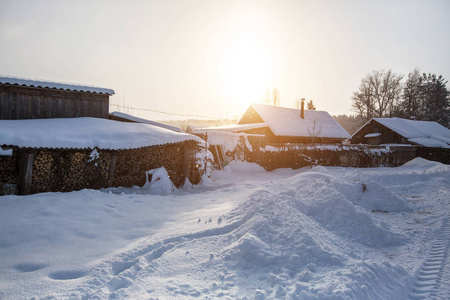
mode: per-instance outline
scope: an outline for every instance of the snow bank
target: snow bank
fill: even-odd
[[[266,172],[264,168],[259,165],[255,163],[243,162],[231,161],[228,165],[231,171],[233,172],[240,173],[238,172],[249,173],[262,172]]]
[[[176,190],[176,188],[170,179],[168,174],[165,168],[161,167],[162,168],[153,169],[145,172],[146,176],[146,182],[142,188],[150,191],[154,194],[162,195],[167,194]]]

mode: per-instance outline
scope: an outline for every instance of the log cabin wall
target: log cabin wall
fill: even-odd
[[[60,118],[86,117],[109,118],[109,94],[102,94],[59,90],[46,88],[37,88],[17,86],[5,85],[0,85],[0,119],[6,120],[25,119]]]
[[[387,144],[412,144],[403,137],[394,131],[379,123],[372,119],[368,124],[364,126],[356,133],[354,135],[350,140],[351,144],[370,144],[374,145]],[[373,133],[381,133],[381,135],[375,139],[371,140],[363,136],[367,135]]]

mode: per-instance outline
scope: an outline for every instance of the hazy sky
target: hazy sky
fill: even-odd
[[[319,110],[325,110],[332,114],[349,114],[351,110],[351,95],[358,87],[363,76],[374,69],[391,69],[397,73],[406,75],[417,66],[423,72],[440,74],[450,80],[450,1],[355,1],[334,0],[324,1],[223,1],[215,0],[193,1],[80,1],[42,1],[0,0],[0,75],[55,81],[88,84],[114,89],[117,94],[110,98],[112,103],[180,114],[204,115],[214,117],[232,117],[243,113],[251,102],[261,102],[265,90],[278,87],[282,106],[292,107],[296,99],[305,98],[314,102]],[[135,110],[132,114],[159,120],[177,118],[173,116]]]

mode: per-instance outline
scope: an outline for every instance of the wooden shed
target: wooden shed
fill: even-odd
[[[137,185],[142,186],[145,182],[145,171],[161,167],[165,167],[173,183],[177,186],[184,184],[186,177],[194,184],[200,179],[195,162],[195,150],[201,139],[195,136],[183,133],[179,133],[148,124],[127,123],[97,118],[60,118],[56,119],[0,120],[0,196],[5,186],[15,186],[18,193],[25,194],[43,192],[69,191],[90,188],[96,189],[112,186],[128,186]]]
[[[450,129],[448,129],[436,122],[424,121],[418,121],[399,118],[373,118],[364,125],[352,136],[351,141],[352,144],[368,144],[372,145],[391,144],[397,144],[416,145],[437,148],[450,148]]]
[[[30,119],[61,118],[88,117],[105,118],[109,118],[109,96],[114,94],[114,90],[92,86],[42,81],[11,77],[0,77],[0,119],[5,120]]]

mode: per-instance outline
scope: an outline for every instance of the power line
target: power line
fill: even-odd
[[[113,104],[111,103],[110,105],[123,108],[135,110],[146,111],[154,112],[163,114],[179,116],[190,117],[195,117],[211,119],[222,119],[218,117],[204,116],[200,115],[186,114],[172,113],[161,111],[145,108],[138,108],[127,106],[125,106],[117,104]]]

